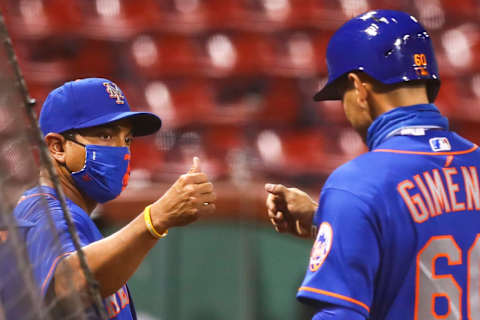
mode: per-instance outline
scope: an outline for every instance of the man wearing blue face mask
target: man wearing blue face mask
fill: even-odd
[[[136,319],[135,313],[126,282],[158,240],[166,235],[169,228],[189,224],[198,218],[215,210],[215,194],[207,176],[200,170],[198,158],[194,158],[194,163],[189,172],[181,176],[164,195],[151,205],[126,226],[107,238],[103,238],[89,216],[98,203],[103,203],[116,198],[127,185],[130,172],[130,145],[134,137],[152,134],[160,129],[161,121],[155,114],[144,112],[131,112],[127,100],[117,85],[107,79],[92,78],[68,82],[50,93],[41,110],[39,121],[49,152],[67,199],[67,203],[77,230],[87,263],[99,285],[109,319]],[[42,294],[48,300],[67,297],[73,293],[86,293],[87,283],[64,218],[58,197],[46,172],[42,171],[40,175],[40,185],[25,192],[14,211],[15,219],[29,222],[31,226],[22,232],[33,269],[34,277]],[[50,217],[58,233],[58,240],[51,232]],[[85,298],[86,307],[92,302]]]

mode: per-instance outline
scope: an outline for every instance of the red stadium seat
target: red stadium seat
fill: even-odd
[[[459,120],[451,119],[450,124],[453,130],[465,138],[473,142],[478,145],[480,144],[480,134],[478,128],[478,120],[479,122],[478,116],[476,119],[464,120]]]
[[[213,102],[211,89],[207,82],[200,80],[184,80],[180,78],[161,81],[153,81],[147,84],[144,88],[144,97],[145,105],[162,118],[169,127],[175,127],[193,124],[205,123],[212,115],[214,106]]]
[[[162,34],[153,36],[147,35],[141,35],[132,40],[130,44],[129,53],[130,60],[137,73],[148,78],[155,78],[167,76],[193,76],[198,71],[196,52],[194,45],[190,38],[181,36],[177,34]]]
[[[76,54],[76,48],[70,43],[61,38],[53,38],[55,37],[38,40],[22,41],[15,41],[14,45],[18,58],[20,67],[26,79],[33,82],[54,83],[60,83],[71,77],[71,66]]]
[[[331,148],[328,142],[328,138],[321,129],[309,130],[301,130],[297,129],[292,131],[277,131],[267,130],[259,133],[257,140],[256,146],[260,156],[264,163],[265,171],[275,174],[279,174],[286,176],[312,175],[317,176],[328,175],[340,162],[344,160],[344,156],[340,154],[331,152],[336,148]]]
[[[302,166],[305,169],[317,166],[321,163],[324,157],[325,149],[325,143],[323,133],[317,130],[307,131],[298,131],[289,133],[282,136],[282,145],[284,154],[289,167],[294,166],[301,170]]]
[[[78,51],[71,65],[71,69],[72,77],[78,78],[95,77],[103,77],[117,79],[119,75],[118,73],[121,65],[121,57],[117,53],[115,44],[107,41],[83,39],[78,41],[77,45]]]
[[[331,0],[311,0],[313,3],[311,17],[319,28],[330,30],[335,30],[349,18],[366,11],[369,9],[368,2],[366,6],[366,0],[353,1]]]
[[[276,127],[282,127],[294,125],[298,121],[298,117],[300,94],[295,80],[291,79],[273,78],[267,85],[267,89],[263,96],[263,102],[262,107],[256,115],[255,120],[265,127],[275,126]]]
[[[275,45],[275,52],[274,59],[271,60],[271,65],[267,70],[270,74],[291,77],[301,77],[299,78],[311,77],[320,74],[326,74],[326,70],[325,53],[327,44],[330,37],[330,33],[322,32],[309,32],[292,31],[274,35]]]
[[[159,7],[159,18],[153,23],[154,29],[163,32],[190,33],[194,33],[202,31],[209,27],[213,23],[209,17],[209,8],[210,4],[214,0],[205,0],[201,1],[189,0],[165,0],[157,2]]]
[[[472,19],[472,21],[477,21],[480,15],[479,8],[479,2],[476,0],[448,1],[450,0],[439,0],[442,6],[449,19],[456,21],[463,22],[467,19]]]
[[[153,0],[92,0],[90,1],[80,1],[85,22],[81,31],[89,37],[95,38],[115,40],[115,39],[122,40],[126,39],[140,32],[151,30],[160,17],[157,1]]]
[[[262,109],[264,104],[264,97],[266,86],[268,83],[266,79],[253,77],[227,77],[212,80],[211,85],[213,96],[214,109],[208,119],[209,123],[220,125],[231,125],[235,126],[252,124],[256,122],[258,114]]]
[[[208,10],[208,20],[210,24],[210,30],[219,29],[228,29],[233,30],[237,29],[237,23],[240,18],[241,20],[241,2],[238,0],[205,0]]]
[[[199,62],[201,63],[202,73],[208,76],[219,77],[224,77],[228,75],[247,76],[261,74],[265,72],[273,55],[271,44],[267,38],[259,34],[247,33],[218,33],[216,34],[210,34],[198,40],[201,48]]]
[[[307,27],[309,22],[308,16],[311,11],[309,5],[311,1],[285,0],[236,0],[237,6],[235,13],[234,27],[244,30],[259,32],[268,32],[285,29],[293,27]]]
[[[134,139],[131,148],[132,159],[131,162],[131,170],[147,170],[153,172],[158,171],[162,166],[165,160],[165,154],[156,144],[155,140],[155,136],[149,136],[145,137],[141,137]]]
[[[241,148],[245,148],[247,145],[247,140],[245,130],[242,126],[228,125],[216,125],[212,126],[209,126],[205,131],[203,135],[205,141],[205,145],[206,149],[209,154],[218,156],[219,158],[223,158],[227,155],[228,151]]]
[[[438,44],[436,54],[438,57],[441,74],[446,74],[450,76],[460,76],[467,75],[473,72],[480,70],[480,59],[477,53],[480,48],[480,24],[467,22],[441,31],[433,35],[435,44]]]
[[[297,122],[300,95],[296,86],[296,81],[292,79],[276,78],[240,77],[236,78],[218,79],[214,85],[215,95],[215,108],[208,119],[210,123],[220,124],[241,125],[245,125],[254,124],[261,127],[282,127],[291,125]]]
[[[20,65],[27,79],[34,82],[55,83],[67,81],[73,78],[98,77],[108,77],[114,75],[118,65],[115,61],[115,57],[113,48],[109,42],[83,39],[69,39],[53,37],[44,39],[32,41],[21,41],[17,42],[15,47],[19,57]]]
[[[11,32],[20,36],[29,38],[42,37],[53,35],[63,35],[76,32],[81,29],[83,23],[83,19],[79,5],[80,2],[75,1],[53,0],[8,0],[4,3],[7,20],[7,25]]]
[[[454,117],[459,110],[459,106],[461,99],[459,92],[459,85],[456,78],[453,78],[446,75],[444,77],[441,73],[441,85],[439,93],[435,101],[435,103],[442,113],[443,114],[448,117]]]

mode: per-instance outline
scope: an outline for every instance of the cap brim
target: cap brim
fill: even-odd
[[[128,119],[131,120],[133,128],[133,136],[143,136],[155,133],[161,128],[162,121],[159,117],[152,113],[146,112],[120,112],[122,113],[110,114],[76,125],[73,129],[78,129],[96,126],[106,124],[124,119]]]
[[[338,91],[338,90],[335,85],[334,86],[335,80],[334,82],[328,83],[319,91],[314,95],[313,100],[315,101],[336,100],[341,100],[342,98]]]

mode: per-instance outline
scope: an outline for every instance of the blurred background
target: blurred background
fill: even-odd
[[[180,175],[190,168],[193,155],[200,156],[202,168],[215,183],[218,200],[217,213],[186,228],[173,229],[153,250],[129,283],[140,319],[307,319],[310,311],[295,301],[295,294],[306,269],[311,242],[274,233],[266,218],[264,183],[271,182],[300,187],[316,199],[327,176],[337,166],[366,151],[360,137],[348,126],[339,102],[312,102],[312,95],[326,80],[325,50],[330,36],[346,20],[365,11],[378,8],[404,10],[419,18],[433,38],[443,86],[435,103],[450,120],[451,128],[478,144],[480,139],[480,0],[88,0],[76,1],[54,0],[2,0],[0,4],[31,95],[37,99],[37,112],[50,91],[66,81],[88,77],[106,77],[117,83],[124,92],[133,110],[152,110],[164,120],[162,130],[154,136],[136,139],[133,145],[132,172],[129,187],[118,199],[97,209],[94,217],[104,233],[109,234],[125,224],[161,195]]]

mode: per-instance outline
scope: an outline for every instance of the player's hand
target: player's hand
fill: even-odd
[[[215,207],[216,195],[214,191],[213,185],[208,179],[207,175],[201,171],[199,158],[194,156],[192,168],[185,174],[181,175],[178,179],[161,198],[152,205],[151,210],[152,221],[156,229],[160,232],[162,232],[172,227],[187,225],[202,216],[210,214],[215,211]]]
[[[310,238],[314,236],[312,229],[312,222],[313,216],[318,206],[316,202],[312,200],[308,194],[296,188],[287,188],[280,184],[266,184],[265,189],[268,193],[266,202],[268,217],[275,228],[277,232],[287,232],[305,238]]]

